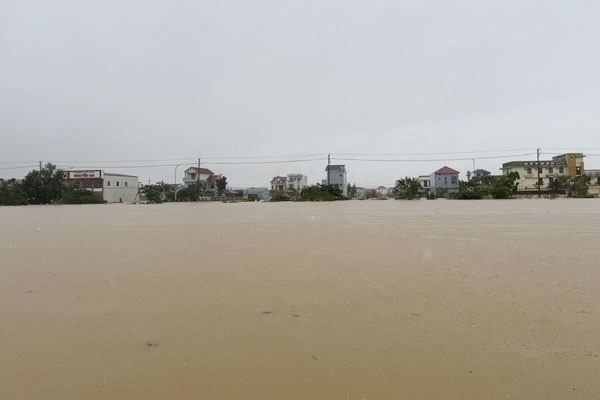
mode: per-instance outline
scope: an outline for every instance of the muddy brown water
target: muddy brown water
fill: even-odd
[[[0,398],[29,400],[80,399],[543,399],[600,399],[600,200],[563,200],[495,201],[355,201],[323,204],[287,203],[0,207]]]

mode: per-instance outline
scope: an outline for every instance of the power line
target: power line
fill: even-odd
[[[127,160],[51,160],[52,162],[61,163],[131,163],[154,162],[159,162],[178,161],[183,162],[187,161],[191,163],[197,160],[197,157],[191,157],[189,158],[180,158],[158,159],[149,159]],[[287,158],[308,157],[324,156],[324,153],[314,153],[312,154],[290,155],[268,156],[238,156],[216,157],[202,157],[203,160],[234,160],[257,159]]]
[[[0,168],[0,171],[11,170],[23,169],[28,168],[32,168],[39,167],[36,165],[28,165],[26,166],[8,167],[4,168]]]
[[[193,163],[187,163],[185,164],[159,164],[137,165],[111,165],[109,166],[105,165],[101,166],[95,165],[60,165],[61,168],[68,168],[72,169],[76,168],[85,169],[105,169],[113,168],[111,169],[129,168],[133,169],[138,168],[168,167],[174,167],[177,165],[196,165]],[[312,159],[304,159],[282,160],[258,161],[232,162],[203,162],[202,165],[245,165],[268,164],[280,164],[304,162],[323,161],[327,158],[314,158]]]
[[[434,152],[394,153],[332,153],[338,156],[417,156],[440,155],[465,154],[485,154],[534,150],[529,148],[521,148],[519,149],[479,150],[467,151]],[[198,157],[180,158],[148,159],[122,160],[49,160],[50,162],[64,164],[76,164],[80,163],[84,164],[125,163],[153,163],[176,162],[183,163],[187,162],[192,163],[196,161]],[[213,160],[212,164],[227,164],[226,160],[240,160],[239,165],[250,162],[242,162],[241,160],[283,159],[292,158],[299,158],[316,157],[321,156],[325,157],[327,153],[310,153],[312,154],[288,155],[264,156],[222,156],[202,157],[203,160]],[[35,163],[38,161],[0,161],[0,164],[30,164]],[[578,150],[600,150],[600,148],[578,148]],[[546,148],[544,149],[555,150],[559,149],[566,150],[569,148]],[[469,156],[467,159],[482,159],[485,157],[473,157]],[[461,160],[463,158],[449,158],[448,161]],[[176,164],[160,164],[156,166],[173,166]],[[278,163],[283,161],[269,161],[269,163]],[[548,152],[542,154],[563,154],[561,153],[552,153]],[[115,168],[110,166],[104,166],[101,168]],[[139,168],[135,164],[131,168]],[[297,162],[294,160],[289,160],[289,162]],[[445,159],[441,159],[438,161],[444,161]]]
[[[435,152],[413,153],[334,153],[337,155],[362,156],[411,156],[434,155],[459,154],[469,154],[492,153],[508,152],[521,151],[528,151],[533,150],[530,148],[523,148],[519,149],[514,149],[492,150],[468,151],[442,152]],[[474,157],[469,157],[470,160]]]
[[[0,161],[0,164],[27,164],[36,163],[39,161]]]
[[[236,162],[209,162],[203,164],[214,165],[242,165],[265,164],[279,164],[286,163],[305,162],[320,161],[324,161],[328,158],[314,158],[312,159],[303,159],[285,160],[263,161],[258,161]]]
[[[354,161],[377,162],[431,162],[454,161],[469,161],[473,160],[494,159],[527,156],[531,155],[535,155],[537,153],[524,153],[522,154],[516,154],[496,156],[473,157],[463,158],[451,158],[429,159],[377,159],[355,158],[333,158],[331,159],[342,161]]]

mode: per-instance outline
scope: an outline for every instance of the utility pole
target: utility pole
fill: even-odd
[[[197,195],[197,201],[199,201],[200,197],[200,191],[201,193],[200,187],[201,183],[200,182],[200,174],[201,158],[198,158],[197,176],[198,191]]]
[[[328,159],[327,176],[327,185],[330,185],[330,153],[328,153]]]
[[[181,164],[176,164],[175,167],[175,171],[174,178],[175,176],[174,183],[174,202],[178,201],[177,200],[177,170],[180,165]]]
[[[541,192],[540,173],[540,148],[537,148],[537,180],[538,194],[538,198],[541,198]]]
[[[42,161],[39,161],[39,170],[41,173],[42,167]]]

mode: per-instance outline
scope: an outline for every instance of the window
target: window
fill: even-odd
[[[559,173],[562,173],[560,174],[564,173],[564,167],[559,167]]]
[[[111,186],[111,182],[109,181],[107,181],[107,187],[110,187]]]
[[[196,173],[191,173],[189,174],[190,180],[195,180],[196,178]]]
[[[447,181],[447,177],[444,177],[444,184],[445,184],[449,183]]]
[[[553,184],[553,177],[549,177],[549,186]]]
[[[532,174],[532,168],[528,167],[527,170],[527,174]]]
[[[553,172],[553,168],[551,165],[548,169],[548,173],[552,174]]]
[[[576,167],[576,175],[579,176],[581,175],[581,167]]]
[[[452,176],[451,179],[451,183],[453,184],[457,184],[457,178],[456,176]]]
[[[543,172],[543,168],[541,167],[538,168],[538,173],[542,174],[541,173]]]
[[[116,184],[117,187],[119,187],[119,181],[117,181]]]
[[[128,185],[128,182],[124,182],[125,187],[129,186]]]

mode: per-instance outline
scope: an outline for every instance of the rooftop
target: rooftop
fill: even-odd
[[[214,174],[210,169],[204,168],[200,168],[199,170],[201,175],[214,175]],[[191,167],[185,170],[187,172],[189,171],[198,172],[198,168],[196,167]]]
[[[332,170],[338,170],[342,171],[345,170],[345,165],[328,165],[325,169],[325,171]]]
[[[114,173],[106,172],[105,171],[104,176],[113,176],[124,177],[128,177],[137,178],[137,176],[124,174]]]
[[[457,171],[449,167],[445,166],[440,169],[434,172],[434,174],[459,174],[459,171]]]

